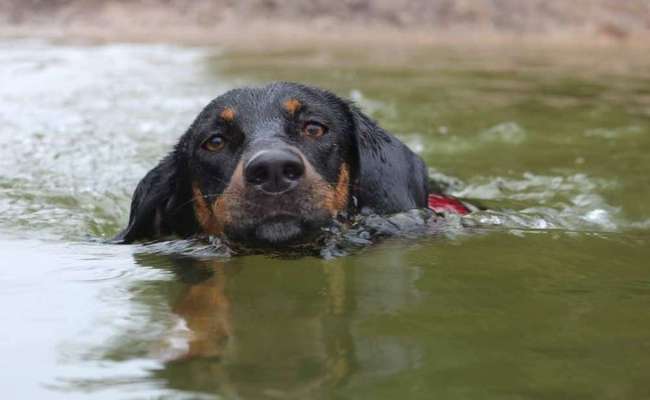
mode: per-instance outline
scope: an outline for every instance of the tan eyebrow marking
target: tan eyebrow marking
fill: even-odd
[[[220,113],[220,117],[225,121],[228,122],[232,122],[234,119],[236,114],[234,109],[230,107],[227,107],[223,109],[224,110]]]
[[[296,99],[289,99],[284,102],[283,105],[286,111],[287,111],[291,114],[293,114],[298,111],[301,107],[302,106],[300,102]]]

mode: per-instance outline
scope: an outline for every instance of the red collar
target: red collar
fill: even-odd
[[[437,213],[454,213],[462,215],[470,214],[470,209],[466,206],[459,200],[453,197],[439,194],[429,194],[428,199],[428,208]]]

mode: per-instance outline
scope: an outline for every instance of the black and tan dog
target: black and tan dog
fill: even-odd
[[[169,155],[143,178],[134,193],[128,226],[115,238],[122,243],[171,235],[186,237],[198,234],[215,235],[246,244],[278,247],[308,241],[339,213],[351,213],[366,206],[378,213],[393,213],[426,206],[428,193],[426,167],[422,160],[391,134],[385,131],[350,103],[327,91],[294,83],[281,82],[258,88],[235,89],[220,96],[205,107]]]

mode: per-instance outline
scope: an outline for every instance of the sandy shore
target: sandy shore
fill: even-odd
[[[650,46],[650,0],[577,0],[569,2],[562,0],[506,0],[499,2],[484,0],[384,0],[310,1],[245,0],[236,2],[223,0],[136,0],[128,1],[86,0],[0,0],[0,37],[35,37],[71,41],[124,41],[219,45],[227,47],[294,47],[316,42],[333,45],[412,46],[461,43],[476,44],[528,43],[576,46]]]

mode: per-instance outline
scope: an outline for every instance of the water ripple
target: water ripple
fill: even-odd
[[[3,83],[0,93],[0,146],[11,151],[1,151],[0,164],[0,230],[29,230],[43,234],[47,232],[59,237],[79,239],[89,232],[100,237],[110,237],[127,218],[130,195],[138,180],[169,148],[190,123],[197,112],[212,98],[229,87],[213,81],[213,76],[204,72],[202,60],[217,51],[212,50],[171,46],[133,45],[119,44],[93,47],[77,46],[53,46],[42,42],[26,41],[0,43],[0,79]]]

